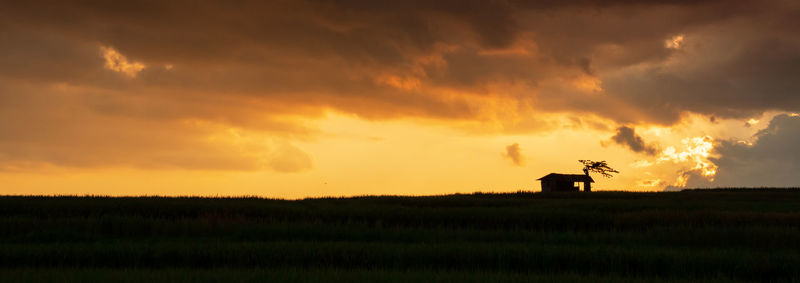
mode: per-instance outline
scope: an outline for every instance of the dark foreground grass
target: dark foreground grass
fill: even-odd
[[[68,282],[145,281],[194,282],[198,281],[243,282],[253,281],[326,282],[376,281],[385,282],[433,281],[442,282],[532,281],[653,282],[716,281],[800,281],[800,190],[726,190],[655,193],[478,194],[425,197],[370,197],[314,199],[291,201],[250,198],[172,198],[152,197],[130,198],[85,197],[0,197],[0,277],[2,282],[56,281]]]
[[[566,273],[551,274],[543,273],[522,273],[499,271],[461,270],[432,270],[428,269],[406,270],[378,269],[321,269],[315,268],[249,269],[95,269],[60,269],[0,269],[0,278],[4,278],[3,282],[130,282],[134,283],[145,282],[468,282],[588,282],[607,283],[644,282],[693,282],[697,280],[677,279],[664,279],[648,277],[628,277]],[[705,282],[746,282],[723,277],[702,279]]]

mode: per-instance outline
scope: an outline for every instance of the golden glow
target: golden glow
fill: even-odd
[[[610,179],[597,178],[596,190],[659,190],[667,186],[686,186],[693,173],[713,181],[718,167],[710,161],[715,141],[709,136],[679,137],[685,134],[710,131],[714,126],[729,125],[747,129],[741,136],[750,136],[760,129],[743,127],[743,121],[719,121],[710,124],[707,119],[690,120],[673,127],[643,127],[640,132],[645,140],[655,142],[665,146],[660,155],[648,158],[619,146],[604,145],[598,141],[607,140],[610,133],[603,129],[578,126],[561,115],[541,115],[537,118],[555,128],[537,133],[506,131],[505,125],[495,129],[477,130],[435,120],[405,119],[370,121],[344,114],[331,112],[317,119],[296,118],[295,123],[313,123],[321,131],[312,137],[300,139],[198,120],[185,120],[180,123],[208,134],[202,137],[209,149],[218,148],[232,157],[255,166],[245,170],[222,170],[109,166],[94,168],[73,168],[42,164],[4,163],[0,173],[0,183],[7,184],[1,194],[34,194],[189,195],[257,195],[266,197],[299,198],[314,196],[378,195],[385,194],[416,195],[466,193],[477,191],[502,192],[521,190],[538,191],[540,187],[535,179],[549,173],[581,173],[577,159],[605,159],[622,173]],[[523,154],[520,163],[510,162],[508,146],[516,144]]]
[[[137,77],[135,76],[147,66],[139,62],[135,61],[130,61],[116,50],[110,47],[104,46],[100,47],[103,57],[105,60],[105,67],[106,69],[125,74],[126,76],[133,77]]]
[[[684,35],[677,35],[670,38],[671,39],[665,41],[665,47],[671,49],[680,49],[684,41]]]
[[[431,194],[480,191],[539,190],[535,179],[547,173],[582,173],[578,159],[605,160],[622,173],[611,179],[597,178],[596,190],[656,190],[664,187],[727,182],[727,149],[737,141],[759,148],[758,132],[770,126],[778,108],[793,110],[791,91],[749,93],[750,89],[792,88],[791,76],[769,76],[786,73],[785,63],[794,58],[791,26],[762,21],[763,13],[729,19],[704,12],[719,5],[623,5],[524,5],[515,1],[487,2],[464,9],[449,9],[448,5],[390,5],[393,9],[375,9],[369,1],[280,1],[273,6],[257,2],[233,5],[150,5],[145,9],[115,9],[50,0],[48,10],[37,9],[37,5],[4,5],[4,20],[18,24],[2,26],[3,50],[7,58],[0,66],[0,193],[59,193],[201,195],[257,195],[275,197],[337,196],[367,194]],[[782,2],[765,8],[776,8],[781,20],[793,8]],[[80,21],[66,25],[58,11],[69,11]],[[157,18],[140,15],[151,11]],[[768,49],[777,43],[786,48]]]
[[[686,187],[686,185],[688,181],[689,176],[684,174],[682,174],[678,176],[676,180],[672,185],[672,186],[681,188]]]
[[[646,160],[639,160],[633,163],[632,164],[633,167],[641,168],[653,166],[655,164],[651,162]]]
[[[393,121],[367,121],[347,115],[331,113],[316,122],[322,131],[316,138],[292,141],[244,129],[205,124],[197,121],[186,121],[207,129],[214,129],[215,134],[207,137],[209,143],[231,148],[231,155],[242,155],[257,160],[263,169],[248,171],[188,170],[152,170],[145,168],[114,167],[81,169],[57,168],[40,172],[0,173],[0,183],[6,184],[3,194],[35,193],[39,194],[184,195],[257,195],[266,197],[297,198],[316,196],[380,195],[385,194],[420,195],[479,192],[505,192],[521,190],[538,191],[541,187],[535,179],[552,172],[581,173],[578,159],[608,156],[616,168],[629,174],[609,179],[598,178],[595,189],[633,189],[638,179],[636,170],[626,165],[634,162],[635,155],[623,148],[605,148],[598,142],[607,134],[601,131],[578,129],[562,129],[543,134],[472,134],[430,121],[397,120]],[[304,158],[291,148],[304,152],[310,160],[310,167],[296,166],[292,172],[280,172],[280,165],[270,164],[271,160],[303,163]],[[509,162],[507,146],[518,143],[528,162],[517,164]]]
[[[643,187],[654,188],[659,186],[662,184],[662,180],[660,179],[644,179],[637,182],[637,185]]]
[[[687,138],[682,141],[684,145],[684,150],[679,152],[672,145],[666,148],[659,157],[659,161],[671,161],[675,163],[687,163],[693,165],[683,173],[687,173],[694,171],[698,172],[703,176],[713,181],[718,166],[708,159],[713,149],[713,139],[709,135],[704,137],[699,137]],[[684,187],[689,177],[685,174],[681,174],[675,182],[675,186]]]

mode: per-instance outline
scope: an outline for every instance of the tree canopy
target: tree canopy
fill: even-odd
[[[610,173],[618,173],[620,172],[610,167],[606,161],[579,160],[584,166],[583,171],[588,175],[589,172],[599,173],[604,177],[609,178],[614,176]]]

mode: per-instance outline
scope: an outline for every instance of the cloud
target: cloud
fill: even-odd
[[[648,118],[655,122],[670,124],[680,119],[682,113],[689,112],[701,113],[720,118],[745,118],[759,115],[766,110],[791,111],[800,107],[800,99],[795,95],[800,89],[797,84],[790,83],[791,79],[800,75],[800,35],[791,31],[800,24],[796,15],[800,9],[797,4],[782,6],[788,2],[754,5],[752,11],[734,16],[712,25],[700,25],[687,29],[679,49],[673,49],[665,55],[664,60],[648,62],[635,68],[621,68],[601,76],[607,93],[628,102],[636,108],[650,111]]]
[[[688,187],[761,187],[765,186],[780,187],[796,187],[800,182],[800,177],[797,173],[800,168],[800,151],[797,150],[797,146],[800,142],[800,117],[788,115],[777,115],[770,121],[768,127],[758,132],[754,137],[757,140],[750,145],[733,140],[721,141],[715,149],[719,157],[712,159],[718,167],[718,172],[714,181],[710,182],[701,178],[689,178]]]
[[[622,126],[616,129],[616,134],[610,139],[614,142],[618,144],[626,147],[635,152],[639,153],[643,153],[649,155],[654,155],[658,153],[658,150],[655,146],[646,144],[642,138],[635,133],[634,129],[626,126]]]
[[[43,87],[38,85],[16,86],[12,84],[0,84],[0,122],[0,136],[0,168],[12,168],[32,170],[49,166],[80,168],[124,167],[160,169],[244,171],[269,170],[281,172],[303,171],[311,168],[310,156],[288,143],[293,137],[305,137],[310,130],[293,124],[263,119],[245,130],[233,128],[222,121],[192,119],[188,117],[170,116],[151,106],[135,105],[141,102],[119,98],[112,93],[68,86]]]
[[[271,155],[267,161],[267,165],[272,169],[279,172],[300,172],[309,170],[313,167],[311,158],[309,155],[298,148],[287,143],[284,143]]]
[[[515,143],[510,145],[506,146],[506,151],[504,155],[504,157],[508,158],[514,165],[519,166],[524,166],[525,161],[518,143]]]
[[[105,60],[105,68],[114,71],[122,73],[130,77],[136,77],[136,74],[142,71],[145,67],[145,65],[139,62],[133,61],[129,61],[126,57],[122,55],[111,47],[101,46],[100,48],[102,52],[103,57]]]
[[[486,102],[504,98],[525,106],[514,110],[526,115],[535,112],[588,112],[623,122],[639,121],[673,123],[684,110],[726,117],[772,108],[800,108],[793,98],[796,54],[796,6],[788,2],[767,3],[746,1],[648,1],[632,4],[628,1],[563,1],[539,3],[520,1],[383,1],[381,6],[363,1],[294,1],[271,3],[247,0],[236,5],[212,1],[199,6],[185,1],[121,3],[64,2],[42,0],[11,3],[2,10],[4,37],[0,52],[17,55],[5,66],[22,68],[12,71],[29,79],[60,81],[68,79],[80,84],[116,88],[121,85],[156,88],[174,93],[211,92],[242,95],[252,99],[304,107],[331,108],[373,119],[418,116],[446,119],[486,119],[508,110]],[[92,76],[94,66],[81,55],[83,49],[98,43],[137,61],[112,59],[112,68],[136,75],[140,82],[116,82],[103,76]],[[771,97],[762,103],[751,97],[752,92]],[[143,66],[175,66],[172,72]],[[52,70],[41,71],[45,64],[60,65]],[[741,83],[735,85],[725,84],[732,77]],[[736,94],[720,100],[720,94]]]
[[[678,35],[674,36],[670,39],[665,41],[665,46],[666,48],[675,49],[680,49],[684,39],[684,35]]]
[[[664,183],[661,179],[642,179],[637,181],[637,186],[650,188],[654,188],[660,186]]]
[[[665,149],[658,158],[658,162],[671,162],[677,164],[683,164],[684,168],[680,170],[678,176],[671,186],[680,187],[685,187],[688,181],[700,178],[704,178],[709,181],[713,181],[718,171],[718,167],[714,162],[712,155],[715,148],[714,138],[708,136],[698,137],[686,138],[682,140],[684,147],[682,150],[677,150],[674,146],[670,146]]]
[[[117,2],[34,0],[6,2],[0,12],[0,54],[5,54],[0,69],[0,105],[6,105],[0,124],[4,152],[0,157],[9,162],[46,162],[68,166],[146,166],[156,161],[182,168],[198,168],[294,171],[312,167],[303,154],[265,154],[279,157],[274,166],[223,141],[209,142],[209,138],[233,128],[264,137],[277,144],[312,138],[315,130],[304,121],[322,117],[328,110],[370,119],[424,118],[419,121],[478,122],[502,127],[487,127],[474,132],[546,132],[560,124],[540,122],[539,117],[564,114],[593,117],[622,124],[675,124],[687,111],[720,117],[750,117],[767,110],[800,111],[797,79],[800,75],[799,5],[790,1],[638,1],[381,1],[380,6],[370,1],[243,1],[233,4],[222,1],[155,1]],[[652,148],[639,140],[632,130],[629,136],[618,135],[619,142],[636,151],[651,154]]]

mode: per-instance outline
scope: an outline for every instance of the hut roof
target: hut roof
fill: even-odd
[[[565,174],[551,173],[536,180],[557,180],[561,181],[582,182],[595,182],[590,176],[583,174]]]

